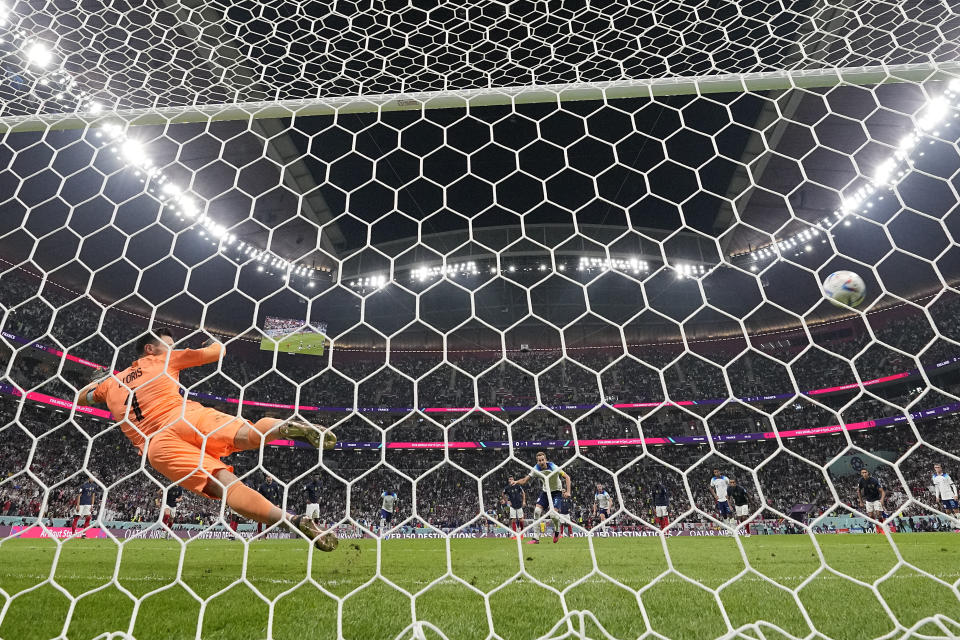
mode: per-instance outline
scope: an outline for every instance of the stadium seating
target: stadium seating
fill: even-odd
[[[403,375],[419,376],[417,394],[419,407],[525,407],[537,404],[537,387],[543,404],[600,405],[599,373],[608,402],[755,398],[854,383],[905,371],[933,364],[960,353],[960,346],[940,338],[928,346],[926,317],[915,310],[896,308],[871,315],[871,328],[879,340],[904,352],[876,346],[862,353],[867,334],[854,332],[839,340],[836,325],[812,336],[818,346],[801,353],[806,343],[798,339],[781,341],[782,346],[737,354],[700,350],[703,361],[688,355],[674,362],[670,350],[651,347],[638,353],[643,362],[602,349],[564,354],[548,351],[514,354],[499,364],[492,353],[467,353],[427,375],[437,361],[413,355],[394,354],[387,370],[361,356],[318,374],[315,365],[324,361],[281,356],[278,367],[283,376],[271,371],[271,358],[257,350],[233,350],[216,376],[212,366],[183,372],[183,384],[202,394],[293,405],[300,382],[300,404],[345,408],[354,406],[355,381],[358,406],[383,409],[414,407],[414,383]],[[844,438],[834,435],[783,440],[718,443],[714,454],[706,445],[653,447],[645,457],[639,447],[590,447],[575,461],[572,447],[550,451],[556,462],[565,462],[575,481],[574,523],[588,525],[594,483],[618,487],[617,502],[626,508],[613,525],[631,527],[652,519],[651,485],[662,481],[671,490],[675,514],[694,509],[687,518],[698,522],[713,510],[706,484],[714,464],[741,481],[755,498],[759,483],[773,519],[799,503],[815,504],[813,515],[855,504],[855,476],[827,467],[827,476],[810,464],[827,465],[847,447]],[[21,409],[11,395],[0,398],[0,427],[5,445],[0,451],[0,478],[17,476],[0,487],[0,516],[37,516],[43,503],[43,487],[22,471],[28,470],[50,489],[43,516],[69,516],[89,451],[88,468],[109,490],[104,507],[116,520],[156,520],[162,479],[142,464],[120,432],[104,422],[26,403]],[[918,398],[910,381],[877,387],[868,395],[855,390],[817,398],[839,414],[802,398],[768,400],[625,411],[505,412],[516,440],[570,439],[574,433],[582,439],[638,437],[637,417],[646,437],[745,433],[865,421],[950,402],[950,396],[934,393]],[[386,465],[352,483],[349,514],[346,509],[347,485],[380,461],[380,451],[346,450],[326,454],[320,474],[328,490],[321,516],[330,522],[349,517],[369,524],[384,487],[398,490],[402,517],[415,515],[430,525],[451,528],[475,521],[482,512],[499,515],[500,494],[509,473],[522,474],[533,452],[518,450],[517,459],[479,482],[460,468],[479,476],[497,467],[509,454],[504,449],[450,450],[448,460],[442,450],[387,450]],[[50,309],[36,298],[38,282],[25,275],[5,280],[0,303],[10,310],[3,331],[95,363],[110,364],[114,348],[96,334],[98,308],[49,284],[42,291],[55,305],[71,309],[51,322]],[[464,414],[376,413],[362,416],[344,411],[311,414],[311,419],[336,426],[340,441],[379,442],[385,429],[387,442],[441,441],[446,429],[450,441],[508,440],[506,426],[483,412]],[[877,470],[891,494],[891,511],[913,496],[918,499],[900,515],[921,515],[932,502],[925,481],[937,456],[929,447],[914,448],[916,434],[908,423],[890,428],[849,432],[855,449],[897,459],[906,487],[890,465]],[[94,370],[38,349],[0,350],[0,362],[11,367],[3,382],[60,398],[72,398]],[[314,452],[271,446],[258,466],[256,453],[235,454],[230,460],[246,483],[256,487],[269,472],[287,486],[286,505],[291,511],[303,508],[302,488],[318,461]],[[952,340],[960,338],[960,302],[953,298],[929,309],[939,332]],[[188,495],[177,514],[178,523],[213,522],[218,505]],[[917,424],[926,443],[945,446],[959,419],[953,414]],[[102,334],[118,346],[145,330],[140,318],[128,316],[103,324]],[[956,370],[935,371],[934,385],[953,395],[960,387]],[[246,418],[290,413],[256,407],[244,407]],[[687,471],[691,493],[663,461]],[[477,375],[477,398],[469,375]],[[237,405],[212,403],[234,412]],[[123,349],[119,361],[132,355]],[[411,479],[417,479],[415,500]]]

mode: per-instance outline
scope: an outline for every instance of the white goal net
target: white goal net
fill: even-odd
[[[960,212],[960,14],[949,2],[536,2],[244,1],[55,2],[7,0],[0,13],[0,638],[470,638],[955,637],[960,634],[960,508],[953,478],[960,478]],[[226,345],[223,357],[179,373],[183,398],[254,424],[292,419],[330,427],[339,443],[326,451],[284,437],[223,456],[241,482],[293,517],[307,514],[339,537],[338,549],[324,555],[285,526],[246,519],[220,500],[183,491],[134,448],[108,408],[79,392],[144,355],[134,347],[147,332],[170,332],[177,349],[198,348],[210,337]],[[834,272],[867,295],[856,308],[834,304],[821,284]],[[125,421],[142,410],[131,393]]]

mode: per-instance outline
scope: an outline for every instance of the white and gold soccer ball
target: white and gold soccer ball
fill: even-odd
[[[866,286],[862,278],[852,271],[837,271],[830,274],[824,281],[822,287],[825,297],[832,303],[838,306],[856,307],[863,302],[866,291]]]

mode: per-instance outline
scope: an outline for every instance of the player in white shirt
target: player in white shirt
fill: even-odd
[[[715,502],[718,514],[722,520],[726,521],[730,519],[732,514],[728,500],[728,494],[729,480],[725,475],[721,474],[720,470],[715,468],[713,471],[713,476],[710,481],[709,488]]]
[[[554,527],[554,543],[558,542],[560,535],[560,520],[559,515],[562,498],[571,498],[571,477],[553,463],[548,461],[545,452],[541,451],[536,454],[536,463],[527,475],[519,480],[512,480],[510,484],[524,485],[532,479],[535,475],[541,477],[542,491],[538,498],[534,512],[534,521],[538,520],[546,509]],[[533,533],[532,543],[539,543],[539,537],[540,533],[535,525]],[[565,481],[565,488],[561,491],[561,481]]]
[[[957,486],[949,474],[944,473],[941,464],[935,464],[932,479],[935,495],[940,502],[945,512],[955,516],[960,516],[960,504],[958,504],[958,495]]]
[[[599,530],[604,530],[604,522],[613,510],[613,500],[609,493],[604,488],[599,482],[596,486],[596,490],[593,507],[593,517],[599,516],[601,525]]]
[[[387,525],[390,524],[396,511],[398,501],[398,497],[395,491],[391,490],[385,490],[381,496],[380,523],[380,536],[384,534]]]

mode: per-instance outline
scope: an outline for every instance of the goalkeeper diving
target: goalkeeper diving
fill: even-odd
[[[138,358],[125,371],[107,376],[84,387],[78,394],[77,404],[83,406],[105,404],[127,437],[153,468],[171,481],[189,491],[213,499],[223,499],[232,510],[244,517],[268,525],[281,524],[306,536],[322,551],[331,551],[337,547],[338,539],[332,531],[323,531],[313,518],[303,515],[290,518],[260,493],[244,485],[221,458],[239,451],[259,449],[262,444],[278,438],[306,442],[317,448],[332,449],[337,439],[331,431],[302,421],[264,418],[252,423],[238,416],[229,415],[180,396],[179,372],[184,369],[217,362],[226,350],[221,343],[211,340],[201,349],[173,349],[173,336],[163,329],[143,335],[136,343]]]

